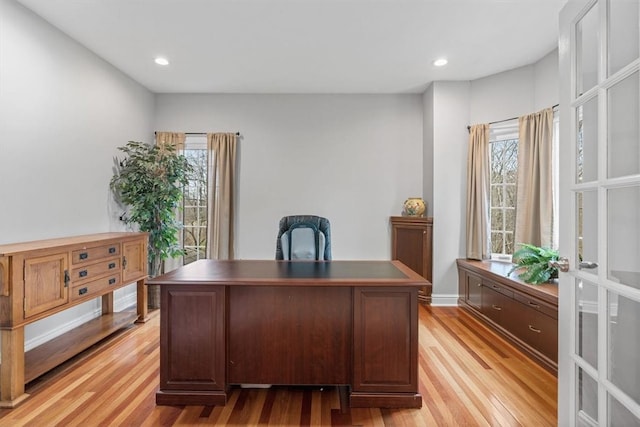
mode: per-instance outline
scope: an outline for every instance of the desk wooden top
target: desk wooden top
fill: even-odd
[[[163,285],[191,283],[189,284],[242,285],[313,286],[426,286],[429,282],[398,261],[287,261],[265,260],[199,260],[161,276],[148,280],[146,284]]]

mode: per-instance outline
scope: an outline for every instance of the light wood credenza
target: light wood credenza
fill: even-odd
[[[147,233],[120,232],[86,235],[13,244],[0,245],[0,335],[1,339],[0,392],[0,407],[14,407],[29,396],[25,392],[25,384],[86,349],[112,333],[135,322],[144,322],[147,318],[147,308],[145,280],[147,276]],[[97,297],[102,297],[102,315],[27,352],[24,348],[24,329],[27,325]],[[113,291],[137,281],[137,312],[114,312]]]

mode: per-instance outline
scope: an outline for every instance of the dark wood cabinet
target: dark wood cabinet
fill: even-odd
[[[507,339],[551,372],[557,373],[558,326],[557,321],[558,308],[557,285],[552,283],[539,285],[530,285],[521,281],[516,276],[508,277],[507,273],[511,268],[511,264],[487,261],[475,261],[460,259],[457,261],[459,277],[459,305]]]
[[[429,304],[431,302],[432,288],[432,228],[433,218],[427,217],[392,216],[390,219],[392,227],[392,260],[398,260],[429,281],[429,285],[425,286],[418,291],[418,301]]]
[[[418,382],[418,289],[427,281],[398,261],[320,261],[200,260],[149,281],[161,286],[160,369],[160,387],[156,394],[156,403],[162,405],[226,405],[231,386],[254,384],[291,385],[335,385],[340,387],[343,403],[355,407],[418,408],[423,404]]]

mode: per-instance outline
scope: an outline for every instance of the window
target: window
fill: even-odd
[[[182,247],[186,251],[182,261],[185,265],[197,260],[206,258],[207,242],[208,233],[207,229],[208,221],[208,213],[207,146],[206,136],[187,136],[183,154],[187,158],[193,169],[189,177],[189,183],[184,187],[183,198],[182,221],[183,225],[182,234]]]
[[[497,123],[490,125],[490,221],[491,227],[490,235],[492,259],[510,261],[514,251],[518,249],[514,240],[517,196],[518,147],[519,139],[518,119]],[[552,193],[553,203],[552,234],[551,239],[553,248],[557,248],[558,226],[557,208],[558,204],[558,140],[559,126],[558,115],[554,112],[553,127],[553,186]]]
[[[518,153],[518,126],[517,119],[502,123],[491,125],[490,130],[490,215],[491,233],[490,231],[492,257],[499,258],[503,255],[510,255],[514,252],[514,238],[515,224]]]

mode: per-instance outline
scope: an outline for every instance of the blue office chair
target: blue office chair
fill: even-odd
[[[329,220],[323,217],[311,215],[294,215],[283,217],[280,221],[276,244],[276,260],[294,260],[298,259],[321,260],[331,260],[331,247],[330,224]]]

